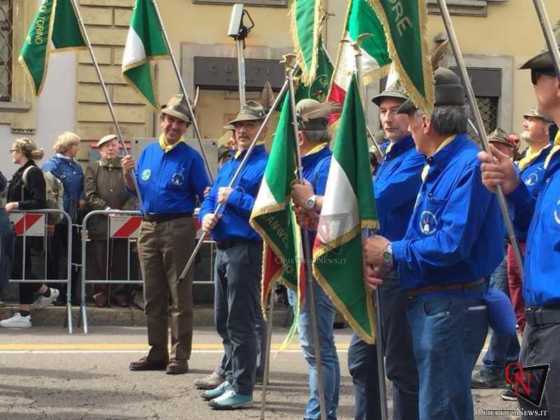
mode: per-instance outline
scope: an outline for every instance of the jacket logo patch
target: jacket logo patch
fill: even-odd
[[[151,175],[151,171],[150,169],[146,169],[142,171],[141,178],[144,181],[148,181],[150,179]]]
[[[183,185],[184,181],[184,178],[182,174],[180,173],[174,173],[172,176],[171,180],[171,184],[175,186],[179,186]]]
[[[532,173],[525,181],[525,185],[530,186],[536,185],[539,179],[539,177],[537,173]]]
[[[553,214],[555,219],[556,223],[560,225],[560,200],[558,200],[556,204],[556,207]]]
[[[437,225],[437,221],[436,217],[432,212],[428,211],[423,211],[420,216],[419,226],[422,233],[426,235],[431,235],[436,231]]]

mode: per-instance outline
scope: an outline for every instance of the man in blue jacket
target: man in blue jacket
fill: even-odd
[[[545,364],[549,366],[548,377],[544,389],[544,395],[541,403],[531,403],[523,398],[519,399],[521,407],[526,410],[522,415],[522,419],[560,419],[560,333],[560,136],[556,135],[554,144],[544,162],[542,178],[531,192],[509,159],[493,148],[492,153],[480,152],[483,182],[493,192],[498,184],[515,210],[514,222],[517,228],[525,231],[528,227],[527,242],[527,250],[524,261],[523,282],[523,295],[526,311],[526,327],[524,333],[520,357],[522,367],[528,367]],[[536,55],[520,68],[531,70],[531,79],[537,99],[539,112],[549,116],[558,124],[560,123],[560,80],[555,73],[551,53],[547,50]]]
[[[379,116],[385,137],[388,141],[385,158],[378,168],[374,182],[374,190],[380,225],[380,234],[391,240],[399,240],[404,237],[421,183],[420,174],[425,162],[424,157],[416,151],[412,137],[408,130],[409,120],[408,115],[397,113],[398,107],[408,99],[398,84],[391,86],[372,99],[379,108]],[[398,273],[394,271],[384,276],[384,283],[381,289],[382,324],[384,351],[386,358],[386,372],[393,385],[394,407],[394,420],[413,420],[418,418],[418,375],[413,353],[410,329],[406,320],[406,293],[400,288]],[[378,376],[376,346],[367,344],[354,333],[348,355],[348,362],[355,388],[356,408],[355,419],[360,420],[380,418]]]
[[[488,326],[488,318],[483,296],[487,288],[488,278],[503,258],[503,224],[496,198],[482,184],[480,177],[480,164],[477,158],[479,147],[466,136],[467,120],[464,90],[457,76],[450,69],[440,68],[435,72],[435,107],[431,115],[415,109],[409,100],[399,108],[410,115],[410,129],[418,151],[426,156],[426,163],[422,172],[422,183],[406,234],[401,240],[391,241],[382,236],[374,236],[364,242],[367,281],[374,287],[380,283],[379,277],[394,268],[398,271],[401,288],[406,290],[408,297],[407,315],[412,334],[413,348],[419,374],[419,419],[473,420],[474,414],[470,383],[471,373],[483,345]]]
[[[261,105],[249,100],[230,124],[234,126],[237,151],[236,155],[222,166],[214,183],[200,209],[200,217],[203,231],[211,232],[217,248],[215,263],[215,288],[214,303],[216,330],[223,340],[226,364],[225,381],[216,388],[203,392],[203,398],[210,401],[210,406],[219,410],[250,407],[252,403],[252,395],[256,377],[257,353],[257,333],[260,307],[259,298],[262,262],[262,242],[259,236],[249,224],[249,220],[267,162],[267,154],[263,144],[257,145],[248,159],[237,182],[232,188],[228,186],[255,136],[265,116],[265,111]],[[223,205],[222,211],[216,214],[216,207],[219,203]]]
[[[158,142],[148,145],[143,151],[136,166],[132,156],[124,157],[122,163],[125,179],[129,188],[134,189],[134,176],[140,190],[143,218],[138,244],[140,263],[144,281],[145,311],[150,349],[148,355],[129,364],[130,370],[166,370],[166,374],[183,374],[188,372],[188,362],[192,349],[193,318],[192,277],[179,281],[179,276],[194,248],[195,232],[193,213],[197,203],[201,201],[209,182],[201,155],[185,143],[183,137],[192,119],[186,102],[182,94],[171,98],[167,105],[162,111],[160,119],[161,133]],[[168,321],[171,317],[171,351],[168,353]]]

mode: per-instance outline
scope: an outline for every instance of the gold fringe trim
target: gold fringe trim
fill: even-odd
[[[420,37],[422,64],[422,68],[424,83],[424,89],[426,93],[426,98],[422,97],[405,71],[393,41],[387,16],[381,4],[379,4],[379,0],[368,0],[371,6],[373,7],[383,24],[390,56],[399,74],[402,83],[413,103],[421,109],[430,114],[433,112],[434,96],[434,90],[433,73],[428,51],[428,44],[425,36],[427,23],[427,10],[425,0],[418,0],[420,27],[421,32]]]
[[[316,266],[316,261],[332,249],[328,246],[322,246],[313,254],[313,274],[316,280],[336,307],[342,314],[345,319],[360,338],[370,345],[376,343],[377,330],[371,292],[365,285],[364,281],[361,281],[366,297],[366,307],[371,329],[371,335],[366,331],[362,327],[356,320],[336,293],[332,288],[327,280]],[[359,227],[355,227],[351,232],[343,236],[348,240],[343,243],[346,243],[356,238],[359,233]],[[352,237],[349,236],[353,233]]]
[[[315,0],[314,18],[313,27],[313,41],[311,67],[310,69],[307,68],[300,42],[297,26],[296,12],[298,0],[294,0],[291,8],[289,12],[290,22],[290,29],[292,36],[292,40],[294,45],[294,49],[302,70],[302,74],[300,78],[301,82],[309,86],[315,79],[318,62],[318,52],[320,35],[320,15],[322,7],[322,0]]]

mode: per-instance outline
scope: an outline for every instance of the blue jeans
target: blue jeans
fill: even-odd
[[[498,375],[502,376],[505,365],[512,362],[516,362],[519,358],[520,346],[517,336],[514,337],[498,335],[492,332],[490,343],[487,351],[484,356],[483,361],[485,368],[496,370]],[[507,280],[506,258],[504,259],[496,269],[492,275],[490,281],[490,287],[494,287],[504,292],[509,296],[509,290]]]
[[[336,420],[336,412],[338,407],[340,383],[340,367],[334,339],[333,325],[336,312],[335,308],[328,297],[317,283],[313,282],[316,304],[316,309],[320,347],[321,367],[327,415],[328,420]],[[309,399],[304,412],[304,419],[320,419],[320,411],[318,385],[318,379],[314,349],[309,300],[309,292],[307,291],[304,304],[300,311],[298,323],[300,344],[303,351],[304,357],[308,364],[309,374]],[[291,295],[290,300],[293,301],[295,293],[290,290]]]
[[[471,374],[484,343],[488,328],[488,317],[486,307],[481,299],[483,291],[435,293],[420,295],[410,298],[407,313],[413,340],[413,348],[419,375],[419,420],[473,420],[474,414],[471,390]]]

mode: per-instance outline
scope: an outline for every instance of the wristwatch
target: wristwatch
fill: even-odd
[[[316,199],[317,199],[316,195],[312,195],[305,201],[304,206],[307,210],[312,210],[315,208],[316,204]]]
[[[389,268],[392,268],[394,264],[392,249],[392,245],[390,242],[385,249],[383,253],[383,261],[385,266]]]

